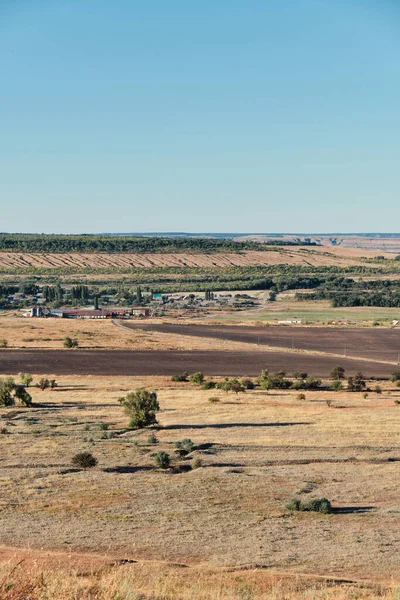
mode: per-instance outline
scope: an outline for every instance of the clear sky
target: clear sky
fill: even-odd
[[[389,0],[0,0],[0,231],[53,232],[208,231],[299,232],[400,231],[400,2]]]

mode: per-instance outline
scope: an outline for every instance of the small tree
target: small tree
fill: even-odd
[[[90,452],[84,451],[76,454],[72,459],[72,465],[79,468],[84,469],[92,468],[96,466],[98,461]]]
[[[25,387],[29,387],[31,384],[33,380],[33,376],[31,374],[27,373],[19,373],[19,377],[21,382]]]
[[[340,380],[345,378],[345,370],[343,367],[339,366],[336,366],[332,368],[331,373],[330,375],[332,379],[336,380]]]
[[[204,374],[201,372],[196,372],[191,375],[190,375],[189,379],[190,383],[198,385],[201,385],[204,381]]]
[[[28,393],[23,385],[15,385],[14,390],[14,396],[19,402],[20,403],[28,407],[32,406],[32,398],[30,394]]]
[[[157,424],[156,413],[159,409],[159,405],[156,392],[150,392],[147,390],[142,389],[134,392],[129,392],[126,396],[119,399],[119,403],[124,407],[126,413],[130,418],[129,427],[139,429],[150,425]]]
[[[348,380],[348,390],[354,392],[360,392],[364,391],[365,387],[365,382],[363,374],[359,372],[353,377],[349,377]]]
[[[12,393],[13,393],[15,385],[13,378],[8,378],[0,380],[0,406],[8,407],[15,405],[15,399]]]

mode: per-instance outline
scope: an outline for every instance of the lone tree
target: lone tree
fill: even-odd
[[[353,377],[349,377],[348,380],[348,390],[354,392],[361,392],[365,390],[365,382],[363,374],[359,372]]]
[[[333,367],[330,374],[332,379],[337,380],[344,379],[345,377],[345,370],[343,367],[339,366],[334,366],[336,367]]]
[[[133,392],[129,392],[126,396],[119,399],[119,403],[124,407],[126,414],[130,417],[129,426],[130,427],[138,429],[157,424],[156,413],[160,408],[159,405],[156,392],[151,392],[144,389]]]

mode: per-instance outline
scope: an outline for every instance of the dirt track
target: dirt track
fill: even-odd
[[[339,364],[345,368],[348,376],[360,370],[368,377],[388,377],[395,369],[395,365],[376,362],[306,354],[299,354],[287,352],[257,352],[183,351],[136,351],[114,350],[4,350],[0,351],[0,374],[16,374],[20,372],[42,373],[60,375],[76,374],[97,375],[171,375],[186,371],[190,372],[201,371],[208,375],[235,376],[258,376],[261,370],[266,367],[272,371],[283,369],[290,373],[298,371],[306,371],[316,376],[328,376],[332,367]]]
[[[273,326],[267,327],[245,326],[192,325],[162,323],[158,324],[146,323],[135,323],[123,322],[124,327],[182,335],[211,338],[279,347],[291,349],[312,351],[358,358],[363,358],[381,361],[397,362],[400,351],[400,329],[389,329],[353,328],[349,329],[326,327],[301,327]]]

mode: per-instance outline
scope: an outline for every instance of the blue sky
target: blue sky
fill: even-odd
[[[0,0],[0,231],[55,232],[208,231],[296,232],[399,231],[400,87],[400,6],[393,0],[114,0]]]

